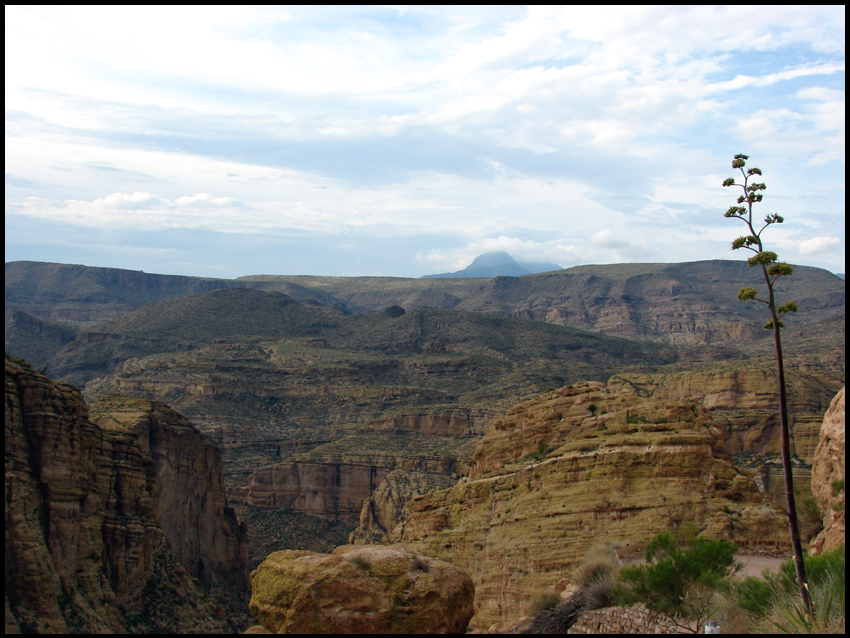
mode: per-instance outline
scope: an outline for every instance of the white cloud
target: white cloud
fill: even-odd
[[[424,245],[409,253],[461,268],[480,251],[506,250],[518,258],[565,262],[641,259],[663,258],[729,256],[722,215],[731,194],[719,186],[732,153],[748,152],[767,173],[770,203],[795,222],[775,236],[786,247],[796,247],[802,237],[842,232],[844,209],[844,7],[654,7],[408,8],[369,7],[217,8],[82,8],[6,7],[6,167],[22,185],[6,190],[6,213],[85,225],[193,228],[232,233],[316,232],[454,238],[443,246]],[[685,231],[700,248],[682,247]],[[207,257],[186,257],[194,263],[208,263]]]
[[[840,238],[832,236],[820,236],[798,242],[800,255],[818,255],[825,252],[831,252],[841,249],[842,241]]]
[[[108,210],[136,210],[153,208],[167,203],[167,201],[154,194],[141,192],[136,192],[132,193],[115,193],[106,197],[97,199],[91,204],[95,208],[100,208]]]
[[[592,236],[590,241],[594,246],[603,247],[615,247],[623,244],[616,240],[613,231],[607,229],[601,229]]]

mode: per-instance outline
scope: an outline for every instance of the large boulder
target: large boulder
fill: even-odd
[[[845,479],[845,390],[843,387],[833,400],[825,416],[820,433],[820,442],[816,450],[812,473],[812,490],[824,517],[824,529],[811,544],[815,553],[832,550],[845,543],[845,492],[843,483]]]
[[[277,633],[464,633],[473,613],[474,586],[469,575],[446,562],[426,557],[399,546],[347,546],[338,547],[331,555],[298,550],[287,550],[273,553],[251,574],[252,594],[250,609],[255,618],[267,629]]]

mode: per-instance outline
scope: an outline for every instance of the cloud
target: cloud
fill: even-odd
[[[620,246],[623,244],[615,239],[613,231],[607,228],[598,231],[592,236],[590,241],[594,246],[603,247],[615,247]]]
[[[97,199],[92,203],[92,207],[110,210],[139,210],[152,208],[169,203],[155,194],[140,192],[133,193],[115,193],[106,197]]]
[[[375,242],[403,244],[410,268],[439,263],[447,270],[463,267],[482,251],[506,250],[518,258],[568,263],[728,256],[728,229],[722,216],[731,194],[720,187],[733,153],[746,151],[767,174],[769,203],[796,225],[775,235],[787,248],[827,231],[842,238],[844,197],[844,7],[624,7],[460,7],[217,8],[200,13],[193,8],[53,8],[7,7],[7,58],[16,60],[6,73],[7,214],[26,216],[43,224],[68,221],[86,228],[151,228],[254,236],[322,234],[340,255],[338,238],[358,233],[371,251]],[[185,263],[210,264],[207,255],[185,255]],[[835,250],[830,256],[840,271],[844,256]]]
[[[193,196],[185,196],[176,199],[174,203],[178,206],[200,206],[218,208],[227,207],[240,208],[245,205],[230,197],[218,197],[205,193],[200,193]]]
[[[840,249],[842,244],[841,238],[830,236],[819,236],[806,240],[800,241],[798,247],[800,255],[818,255],[825,252],[832,252]]]

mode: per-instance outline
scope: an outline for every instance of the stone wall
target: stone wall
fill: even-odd
[[[570,634],[659,634],[678,633],[674,625],[641,605],[627,608],[611,607],[584,612],[580,615],[569,631]]]

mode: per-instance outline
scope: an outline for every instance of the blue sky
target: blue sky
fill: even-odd
[[[482,7],[86,8],[5,7],[6,261],[26,259],[221,277],[261,274],[382,275],[413,277],[462,269],[481,253],[505,249],[520,261],[543,261],[569,265],[746,258],[728,248],[745,226],[722,216],[738,194],[721,186],[735,153],[747,153],[764,174],[767,190],[758,216],[778,211],[787,221],[766,231],[765,242],[786,261],[845,272],[845,7]]]

